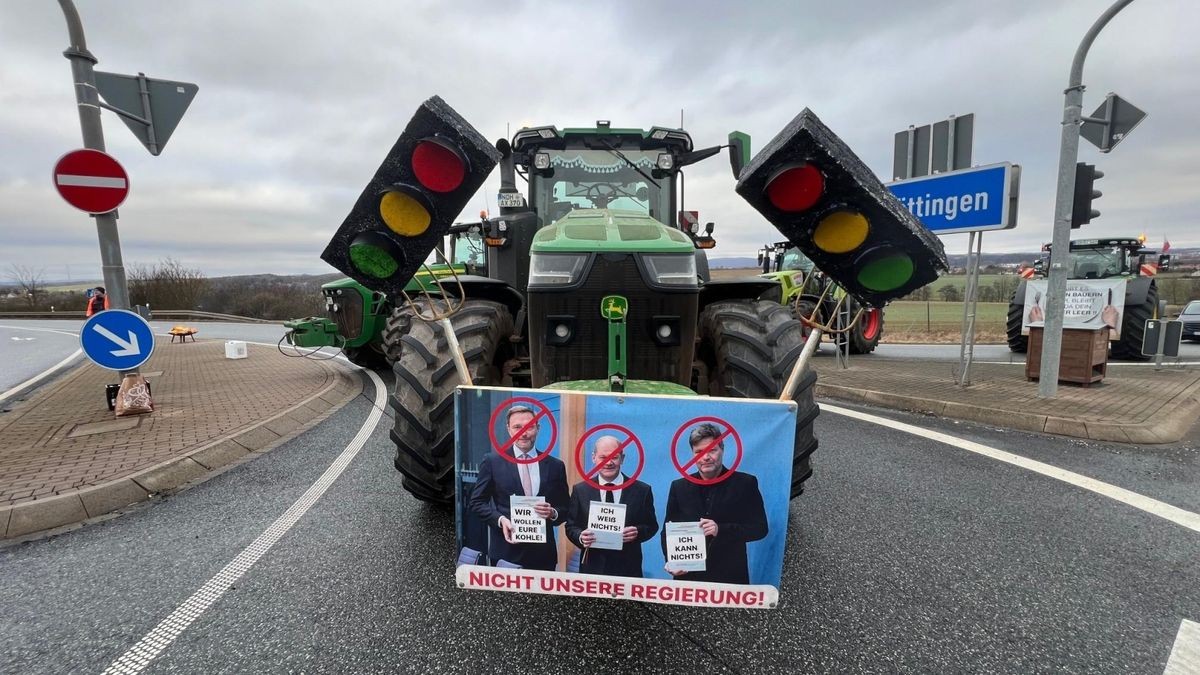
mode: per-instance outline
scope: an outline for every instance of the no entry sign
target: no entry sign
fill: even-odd
[[[95,215],[111,212],[123,203],[128,194],[128,177],[122,166],[111,156],[98,150],[82,149],[66,153],[55,165],[53,177],[56,189],[68,204],[88,213]]]

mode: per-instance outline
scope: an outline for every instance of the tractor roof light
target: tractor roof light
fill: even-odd
[[[544,170],[549,169],[551,162],[551,158],[548,153],[541,152],[534,154],[534,167],[538,170]]]
[[[658,153],[656,165],[660,170],[668,171],[674,168],[674,156],[670,153]]]

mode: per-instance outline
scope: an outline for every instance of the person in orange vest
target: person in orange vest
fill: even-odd
[[[86,309],[86,316],[90,317],[97,312],[109,309],[110,305],[108,297],[106,294],[104,287],[96,287],[88,301]]]

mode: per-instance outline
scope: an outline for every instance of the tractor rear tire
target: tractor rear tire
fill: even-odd
[[[380,337],[383,351],[388,361],[393,364],[400,360],[401,353],[401,337],[407,334],[413,320],[412,312],[405,306],[393,308],[385,323]]]
[[[362,368],[370,370],[386,370],[390,368],[390,364],[386,357],[381,353],[377,351],[368,344],[360,347],[343,347],[342,352],[350,362]]]
[[[848,338],[849,353],[854,354],[871,354],[879,343],[883,332],[884,318],[883,310],[879,308],[869,308],[864,310],[862,316],[849,333]],[[851,299],[851,317],[858,312],[860,305]]]
[[[1123,314],[1120,339],[1111,343],[1111,358],[1130,361],[1147,361],[1152,357],[1142,354],[1141,350],[1145,331],[1145,321],[1159,317],[1158,291],[1156,285],[1152,283],[1148,288],[1144,302],[1134,306],[1126,306]]]
[[[411,322],[405,334],[400,337],[401,356],[394,366],[395,391],[389,403],[396,412],[391,437],[397,449],[394,465],[403,475],[403,487],[420,500],[441,505],[451,505],[454,499],[454,392],[460,381],[441,322],[426,322],[412,316],[412,308],[404,307]],[[475,386],[501,385],[502,365],[511,350],[509,339],[513,332],[513,319],[506,307],[496,302],[468,299],[450,319]],[[423,312],[446,310],[441,300],[418,300],[415,304]]]
[[[700,357],[709,368],[709,391],[709,395],[744,398],[777,399],[803,347],[801,327],[788,307],[769,301],[718,301],[706,307],[700,315]],[[802,379],[794,398],[798,406],[790,494],[793,499],[803,492],[803,484],[812,474],[810,456],[817,446],[812,424],[819,412],[812,395],[817,376],[810,368]]]

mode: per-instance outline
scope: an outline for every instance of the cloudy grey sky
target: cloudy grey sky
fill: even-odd
[[[810,107],[883,178],[890,178],[893,135],[899,129],[975,112],[974,163],[1010,161],[1024,166],[1018,228],[985,236],[986,251],[1031,251],[1050,239],[1063,98],[1069,64],[1080,37],[1111,0],[796,0],[776,3],[690,2],[373,2],[76,0],[99,70],[194,82],[200,92],[161,156],[153,158],[114,115],[104,112],[107,148],[131,174],[131,192],[119,219],[125,262],[150,264],[168,256],[211,274],[330,272],[318,255],[420,101],[439,93],[490,140],[526,124],[585,126],[606,118],[616,126],[678,126],[680,109],[698,147],[720,144],[731,129],[746,131],[760,148],[804,107]],[[1086,113],[1115,90],[1151,115],[1109,156],[1082,141],[1080,157],[1103,169],[1101,217],[1082,231],[1088,235],[1147,234],[1151,244],[1200,245],[1200,75],[1200,4],[1193,0],[1137,0],[1111,23],[1093,47],[1084,72]],[[0,269],[17,262],[42,267],[53,277],[100,278],[99,255],[93,221],[60,200],[51,183],[52,166],[64,152],[82,146],[68,62],[61,54],[69,40],[57,1],[5,0],[0,12]],[[718,256],[749,255],[779,234],[732,192],[734,183],[723,155],[688,169],[687,207],[717,223]],[[493,202],[499,175],[493,175],[463,217]],[[965,253],[966,234],[944,237],[948,252]]]

